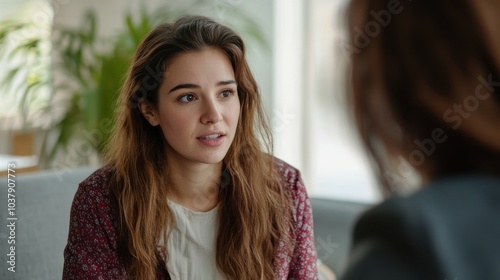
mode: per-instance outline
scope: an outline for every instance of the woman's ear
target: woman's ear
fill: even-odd
[[[139,101],[138,106],[139,104],[139,110],[140,110],[142,114],[152,126],[156,126],[159,125],[159,118],[157,113],[154,107],[148,102],[144,99]]]

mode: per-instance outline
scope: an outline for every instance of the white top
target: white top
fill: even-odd
[[[172,280],[219,280],[224,278],[217,268],[215,259],[216,253],[217,212],[218,206],[207,212],[196,212],[182,206],[168,199],[168,203],[174,215],[175,223],[168,241],[167,245],[169,256],[167,263],[167,269]]]

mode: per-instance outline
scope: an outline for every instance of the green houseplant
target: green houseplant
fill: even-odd
[[[48,2],[28,2],[19,5],[18,9],[0,21],[0,63],[1,67],[0,86],[0,96],[2,100],[1,117],[7,120],[5,124],[9,126],[10,142],[10,149],[7,153],[15,155],[35,155],[35,139],[39,127],[47,124],[40,121],[49,108],[48,103],[51,97],[50,52],[50,38],[51,22],[45,19],[52,17]],[[36,10],[50,10],[43,17],[34,19],[26,16]]]
[[[13,14],[0,22],[0,61],[6,63],[0,87],[2,99],[18,105],[17,110],[21,119],[22,127],[27,128],[31,127],[34,120],[48,108],[48,101],[51,93],[50,86],[50,69],[51,65],[50,60],[50,31],[52,27],[49,21],[41,20],[35,20],[25,16],[37,8],[43,8],[49,4],[45,3],[37,3],[37,5],[42,5],[42,7],[37,6],[32,3],[27,3],[18,12]]]

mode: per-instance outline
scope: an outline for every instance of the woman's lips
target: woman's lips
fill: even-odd
[[[196,138],[202,143],[202,144],[208,146],[213,147],[217,147],[221,145],[225,142],[225,135],[219,134],[210,134],[212,135],[208,135]]]

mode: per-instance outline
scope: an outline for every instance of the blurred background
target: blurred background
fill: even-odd
[[[109,135],[115,99],[122,83],[132,54],[140,40],[152,27],[161,22],[170,21],[183,14],[203,14],[232,27],[245,39],[248,50],[248,61],[259,85],[275,138],[275,155],[300,169],[311,197],[373,203],[381,199],[364,153],[354,132],[353,122],[349,119],[345,104],[345,70],[348,48],[344,43],[344,0],[87,0],[0,0],[0,176],[5,175],[8,162],[16,162],[18,172],[32,172],[38,170],[52,170],[60,173],[79,166],[99,166],[103,143]]]

